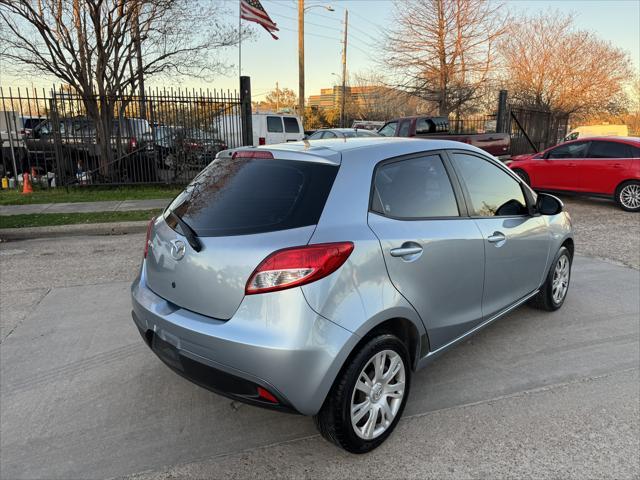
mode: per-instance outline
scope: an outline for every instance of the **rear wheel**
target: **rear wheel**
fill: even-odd
[[[554,311],[558,309],[563,305],[569,286],[571,272],[572,258],[571,252],[564,246],[559,249],[545,281],[537,295],[531,300],[530,304],[535,307],[543,310]]]
[[[336,380],[321,410],[314,418],[317,428],[326,439],[352,453],[365,453],[374,449],[384,442],[396,426],[403,412],[409,392],[411,374],[408,351],[404,343],[394,335],[382,334],[371,339],[351,358]]]
[[[615,199],[618,204],[623,210],[631,212],[636,212],[640,211],[640,182],[633,180],[624,182],[616,188]]]
[[[528,175],[524,170],[518,169],[514,169],[513,172],[519,177],[528,185],[530,186],[530,179]]]

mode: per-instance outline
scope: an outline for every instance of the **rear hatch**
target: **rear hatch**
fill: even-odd
[[[272,252],[283,248],[307,244],[313,233],[338,170],[338,166],[322,162],[257,158],[237,158],[225,157],[217,159],[201,172],[192,182],[170,205],[155,225],[146,262],[148,286],[157,294],[180,307],[219,319],[231,319],[243,299],[247,280],[261,261]],[[191,246],[181,224],[194,232],[201,251]],[[177,241],[183,242],[185,254],[181,259]]]

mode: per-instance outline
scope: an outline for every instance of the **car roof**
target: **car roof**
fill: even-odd
[[[562,142],[547,148],[546,150],[562,145],[582,142],[595,141],[612,141],[622,143],[629,143],[636,144],[640,143],[640,137],[624,136],[590,136],[567,141],[566,142]]]
[[[254,147],[241,147],[237,149],[225,151],[224,155],[231,155],[233,151],[251,149],[272,151],[276,156],[276,152],[288,152],[287,158],[308,161],[313,161],[338,165],[342,162],[344,155],[357,151],[374,151],[377,158],[391,158],[403,155],[428,151],[447,149],[469,150],[487,156],[491,156],[476,147],[464,143],[448,140],[399,137],[373,137],[355,137],[331,139],[307,140]]]

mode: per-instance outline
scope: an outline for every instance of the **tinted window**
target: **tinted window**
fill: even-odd
[[[399,131],[398,132],[398,136],[402,137],[406,137],[409,136],[409,132],[411,124],[411,122],[409,121],[403,121],[400,125]]]
[[[285,132],[290,133],[299,133],[300,131],[297,119],[292,117],[284,117],[283,120],[284,122]]]
[[[281,117],[277,117],[269,116],[267,118],[267,128],[268,132],[276,133],[283,132],[283,126]]]
[[[372,210],[391,217],[400,218],[417,218],[459,216],[459,212],[453,190],[448,176],[439,156],[433,155],[424,157],[385,164],[376,169],[372,205]]]
[[[379,130],[378,133],[383,136],[393,136],[395,133],[397,122],[392,122],[388,123]]]
[[[323,136],[324,131],[317,131],[308,137],[309,140],[314,139],[321,139]]]
[[[571,143],[559,146],[553,149],[548,153],[546,158],[553,159],[564,159],[568,158],[572,159],[579,158],[586,158],[589,142],[577,142],[575,143]]]
[[[632,147],[624,143],[617,142],[597,141],[592,141],[590,145],[588,157],[591,158],[633,158]]]
[[[431,132],[431,128],[430,124],[427,120],[426,118],[419,118],[416,123],[416,134],[426,134]]]
[[[476,156],[458,153],[453,153],[452,159],[465,185],[471,200],[471,205],[468,205],[471,214],[477,216],[488,216],[523,215],[527,213],[526,203],[523,192],[518,182],[497,166],[488,161]]]
[[[171,204],[168,208],[179,216],[201,236],[218,236],[248,234],[287,229],[316,224],[321,213],[339,167],[308,162],[256,159],[238,159],[220,158],[208,165]]]

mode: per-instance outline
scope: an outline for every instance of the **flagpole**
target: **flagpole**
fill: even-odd
[[[241,0],[239,0],[239,52],[239,65],[238,63],[239,78],[241,75],[241,61],[242,57],[241,50],[242,35],[241,30]]]

